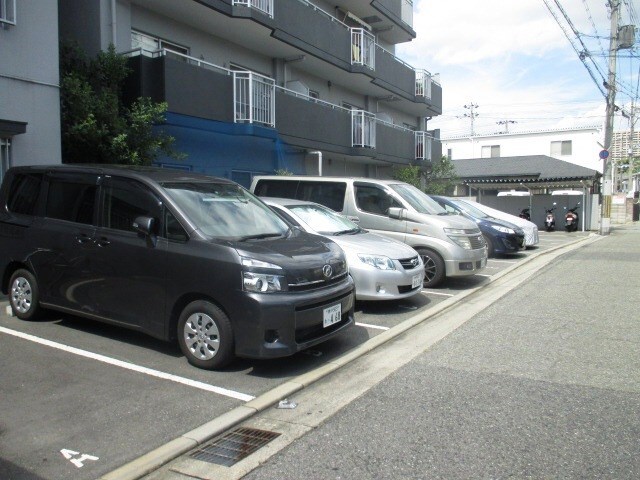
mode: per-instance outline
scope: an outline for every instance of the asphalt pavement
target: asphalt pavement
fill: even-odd
[[[386,479],[551,478],[640,479],[640,276],[640,225],[616,227],[609,235],[556,258],[525,281],[463,323],[459,327],[329,417],[309,429],[279,452],[270,452],[244,479]],[[332,377],[297,398],[301,410],[323,391],[338,394],[339,386]],[[285,410],[273,410],[256,425],[277,427],[287,423]],[[371,369],[402,356],[382,353],[371,360]],[[344,375],[354,383],[367,372],[362,366]],[[301,411],[290,419],[290,424],[303,424]],[[395,349],[410,336],[395,342]],[[195,478],[215,478],[204,474]]]

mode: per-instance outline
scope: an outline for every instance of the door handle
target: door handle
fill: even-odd
[[[111,242],[105,237],[101,237],[96,243],[98,247],[105,247],[109,245],[110,245]]]
[[[84,234],[80,234],[75,237],[76,241],[80,244],[83,244],[89,242],[93,240],[89,235],[82,233]]]

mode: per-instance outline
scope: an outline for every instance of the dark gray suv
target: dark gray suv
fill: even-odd
[[[189,363],[208,370],[223,367],[234,357],[267,358],[286,356],[331,338],[354,323],[353,285],[342,250],[330,240],[291,228],[256,197],[232,181],[173,170],[100,166],[76,166],[24,167],[9,169],[0,189],[0,276],[2,293],[8,294],[14,315],[29,321],[49,309],[128,327],[165,340],[177,340]]]

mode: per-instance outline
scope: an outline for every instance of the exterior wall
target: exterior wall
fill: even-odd
[[[57,2],[43,2],[36,0],[24,0],[16,3],[16,12],[17,24],[0,28],[0,119],[19,122],[26,122],[26,133],[14,136],[11,140],[11,151],[10,166],[61,163],[60,116],[58,49],[58,26],[56,21],[51,21],[58,17]]]
[[[573,129],[524,133],[499,134],[487,136],[480,136],[442,139],[442,146],[444,154],[451,150],[451,159],[455,160],[460,159],[481,158],[482,146],[500,145],[500,157],[532,155],[546,155],[602,172],[602,163],[598,155],[602,148],[598,143],[603,141],[603,133],[600,128],[590,127],[592,128]],[[551,155],[551,141],[572,141],[572,155]]]

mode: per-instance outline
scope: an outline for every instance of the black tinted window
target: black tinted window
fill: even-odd
[[[312,181],[308,182],[304,181],[300,183],[297,194],[297,199],[310,201],[321,204],[335,211],[342,212],[344,205],[344,201],[346,186],[346,182],[316,182]]]
[[[296,199],[296,190],[298,185],[298,181],[276,180],[259,180],[255,190],[255,195],[262,196]]]
[[[94,213],[96,192],[97,188],[93,180],[89,178],[66,176],[63,178],[58,178],[54,177],[50,179],[47,197],[46,211],[45,215],[50,218],[60,219],[85,224],[92,224]]]
[[[37,202],[39,195],[42,182],[42,174],[17,174],[14,178],[9,193],[7,207],[10,212],[18,214],[30,215],[34,215]]]
[[[144,216],[154,218],[157,226],[160,221],[162,208],[160,200],[156,197],[150,189],[138,182],[133,180],[118,178],[112,178],[105,187],[104,203],[102,223],[103,227],[127,231],[134,231],[133,226],[134,220],[139,216]]]

